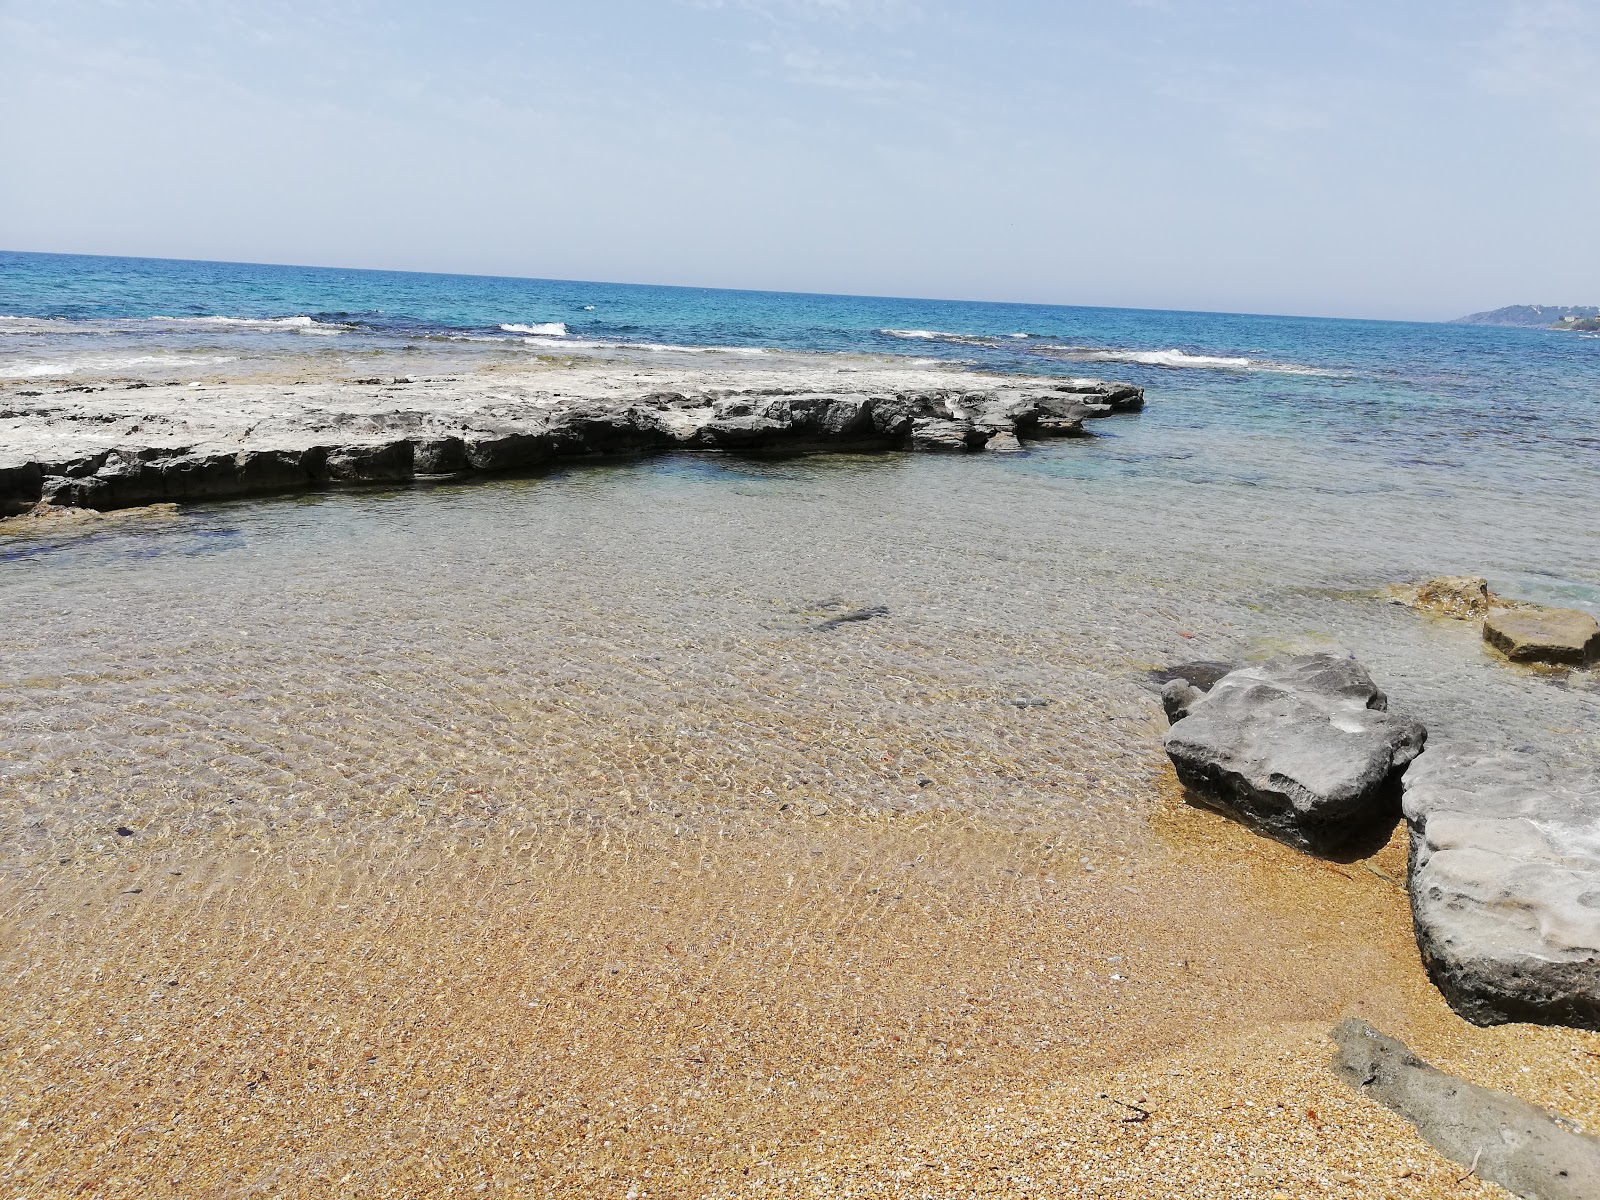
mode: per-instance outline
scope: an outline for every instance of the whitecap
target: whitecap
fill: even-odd
[[[559,321],[532,325],[507,323],[498,326],[504,332],[558,338],[566,337],[568,333],[567,326]]]

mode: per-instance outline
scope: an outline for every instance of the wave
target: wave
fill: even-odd
[[[878,329],[877,334],[904,340],[937,341],[960,345],[988,346],[993,347],[1001,345],[1004,340],[1012,338],[1028,338],[1029,334],[1008,334],[1003,337],[984,335],[974,335],[928,330],[896,329]]]
[[[346,331],[355,327],[345,324],[320,322],[310,316],[302,315],[268,318],[252,318],[217,315],[186,317],[159,315],[143,319],[148,322],[175,325],[198,325],[208,327],[244,328],[253,329],[280,329],[314,333],[337,333]]]
[[[1318,376],[1339,376],[1339,372],[1297,364],[1244,356],[1194,353],[1180,349],[1144,350],[1125,348],[1101,348],[1053,344],[1029,333],[1013,333],[1002,335],[975,335],[916,329],[878,329],[877,334],[905,340],[934,341],[957,345],[1002,348],[1013,340],[1027,340],[1033,343],[1024,352],[1087,362],[1117,362],[1166,368],[1193,368],[1238,371],[1251,371]]]
[[[237,361],[234,356],[202,356],[141,355],[123,358],[84,358],[53,361],[17,362],[0,367],[0,379],[27,379],[50,378],[86,373],[102,374],[154,363],[170,366],[182,366],[223,363]]]
[[[1177,349],[1147,351],[1130,349],[1103,349],[1084,347],[1042,347],[1037,351],[1085,362],[1119,362],[1167,368],[1191,368],[1248,371],[1315,376],[1338,376],[1339,372],[1297,364],[1240,356],[1196,354]]]
[[[498,326],[504,332],[550,337],[563,338],[569,335],[566,324],[559,322],[551,322],[532,325],[520,324],[502,324]]]
[[[519,339],[522,343],[530,346],[554,348],[568,351],[579,349],[623,351],[642,351],[662,353],[760,355],[769,353],[767,349],[757,347],[701,346],[661,343],[648,343],[575,339],[562,336],[532,336]]]
[[[310,316],[303,315],[269,318],[252,318],[217,315],[197,316],[158,315],[147,317],[70,318],[0,315],[0,334],[94,334],[145,333],[153,327],[258,330],[279,330],[310,334],[338,334],[354,329],[355,325],[320,321]]]

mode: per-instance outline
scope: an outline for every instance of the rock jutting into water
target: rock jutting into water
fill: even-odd
[[[1497,1183],[1518,1195],[1539,1200],[1582,1200],[1594,1196],[1600,1184],[1600,1140],[1564,1128],[1553,1115],[1509,1094],[1475,1085],[1447,1074],[1418,1059],[1404,1044],[1356,1018],[1343,1021],[1331,1034],[1337,1047],[1333,1070],[1348,1084],[1402,1116],[1436,1149],[1482,1179]]]
[[[1593,616],[1581,610],[1525,606],[1513,609],[1497,609],[1486,617],[1483,627],[1483,639],[1513,662],[1582,665],[1600,656],[1600,625]]]
[[[383,482],[528,468],[568,458],[677,450],[764,453],[903,449],[968,452],[994,445],[1015,450],[1027,439],[1083,436],[1085,419],[1141,409],[1144,391],[1129,385],[1081,379],[985,376],[945,367],[891,365],[837,366],[799,355],[756,369],[709,368],[641,371],[601,362],[419,381],[409,379],[150,387],[138,384],[14,393],[0,412],[0,515],[26,511],[39,503],[100,509],[314,488],[328,484]]]
[[[1431,745],[1409,768],[1404,779],[1404,812],[1410,824],[1411,864],[1408,883],[1418,945],[1431,978],[1458,1013],[1481,1025],[1527,1020],[1600,1030],[1600,778],[1560,779],[1530,754],[1486,751],[1468,745]]]
[[[1163,703],[1173,723],[1163,743],[1181,782],[1203,802],[1219,808],[1261,832],[1310,853],[1336,853],[1376,831],[1397,809],[1399,772],[1421,751],[1427,734],[1420,722],[1387,712],[1387,698],[1355,660],[1326,654],[1289,656],[1227,673],[1206,691],[1179,677],[1163,688]]]

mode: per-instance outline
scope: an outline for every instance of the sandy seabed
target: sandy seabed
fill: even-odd
[[[1419,969],[1402,888],[1400,838],[1367,862],[1324,864],[1266,842],[1164,796],[1160,851],[1137,862],[964,815],[837,815],[804,805],[709,828],[646,812],[595,827],[553,825],[497,840],[462,841],[425,828],[382,845],[272,844],[244,835],[202,857],[191,844],[139,844],[6,878],[0,1186],[11,1196],[309,1195],[888,1196],[1450,1196],[1503,1194],[1432,1152],[1401,1119],[1349,1091],[1329,1073],[1327,1027],[1345,1013],[1361,1013],[1449,1071],[1517,1093],[1592,1128],[1600,1117],[1600,1036],[1553,1028],[1473,1029],[1451,1014]]]

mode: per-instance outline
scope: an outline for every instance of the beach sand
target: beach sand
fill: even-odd
[[[466,840],[423,825],[364,845],[238,835],[226,846],[130,837],[106,852],[10,873],[3,888],[6,1001],[0,1027],[7,1085],[0,1097],[0,1185],[8,1196],[315,1195],[880,1196],[1450,1196],[1503,1194],[1432,1152],[1405,1123],[1333,1078],[1326,1029],[1346,1013],[1363,1015],[1445,1069],[1546,1106],[1592,1130],[1600,1125],[1600,1035],[1523,1026],[1478,1030],[1452,1016],[1419,967],[1402,887],[1403,834],[1371,860],[1337,865],[1298,855],[1184,803],[1175,791],[1160,797],[1154,846],[1136,858],[970,815],[835,813],[804,805],[710,823],[641,812]]]

